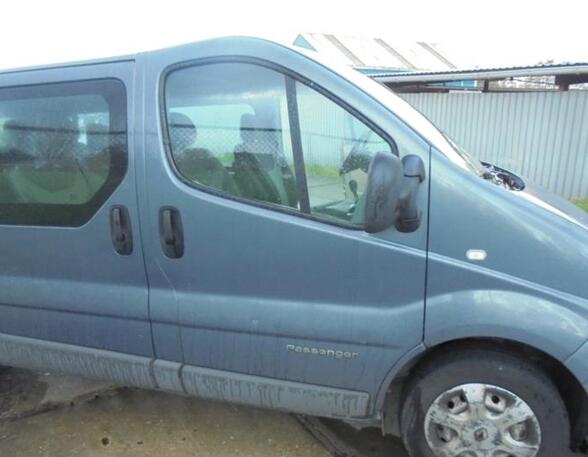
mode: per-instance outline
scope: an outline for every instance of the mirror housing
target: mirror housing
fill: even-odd
[[[398,218],[396,221],[396,227],[399,232],[414,232],[420,225],[422,213],[417,206],[417,197],[420,184],[424,181],[426,176],[424,164],[421,158],[415,155],[406,155],[402,160],[404,178],[403,179],[401,194],[399,199]]]
[[[377,152],[371,162],[368,171],[368,180],[365,195],[364,230],[369,233],[377,233],[395,225],[398,218],[398,210],[400,201],[403,178],[403,165],[400,159],[395,155],[388,152]]]
[[[365,203],[364,226],[365,231],[369,233],[378,233],[394,225],[399,232],[413,232],[420,226],[422,213],[417,204],[417,198],[420,185],[426,178],[424,163],[420,157],[415,155],[407,155],[401,160],[395,155],[388,152],[379,152],[374,157],[369,167]]]

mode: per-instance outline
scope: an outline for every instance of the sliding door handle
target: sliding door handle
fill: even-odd
[[[130,255],[133,250],[133,245],[132,232],[129,214],[127,208],[123,206],[115,206],[111,208],[110,218],[111,236],[113,245],[116,252],[121,255]]]
[[[160,209],[159,220],[160,240],[163,253],[169,258],[177,259],[182,257],[184,252],[183,227],[181,217],[179,212],[176,208],[168,207],[164,207]]]

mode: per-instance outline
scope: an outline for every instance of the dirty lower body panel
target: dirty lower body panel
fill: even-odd
[[[113,382],[122,385],[156,389],[259,407],[283,410],[320,416],[348,419],[364,418],[368,415],[370,398],[368,393],[307,384],[187,365],[175,362],[156,360],[144,357],[33,339],[12,335],[0,334],[0,364],[25,368],[46,369],[70,375],[76,375]]]

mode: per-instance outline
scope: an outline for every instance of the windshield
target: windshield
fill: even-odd
[[[468,168],[477,175],[482,176],[486,172],[485,168],[479,160],[475,158],[468,152],[464,148],[460,146],[451,139],[445,132],[440,132],[455,151],[467,165]]]
[[[449,159],[458,166],[478,175],[484,174],[484,168],[481,163],[472,157],[443,133],[422,114],[412,106],[385,87],[377,82],[353,69],[342,66],[315,52],[299,48],[294,48],[295,51],[317,61],[332,71],[347,79],[366,93],[385,106],[406,123]]]

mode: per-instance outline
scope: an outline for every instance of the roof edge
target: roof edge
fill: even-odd
[[[491,79],[502,79],[510,77],[531,76],[548,76],[569,75],[588,74],[588,63],[581,62],[577,63],[555,64],[529,66],[476,69],[461,69],[445,71],[397,72],[390,72],[371,74],[370,77],[382,83],[409,82],[442,82],[468,80]]]

